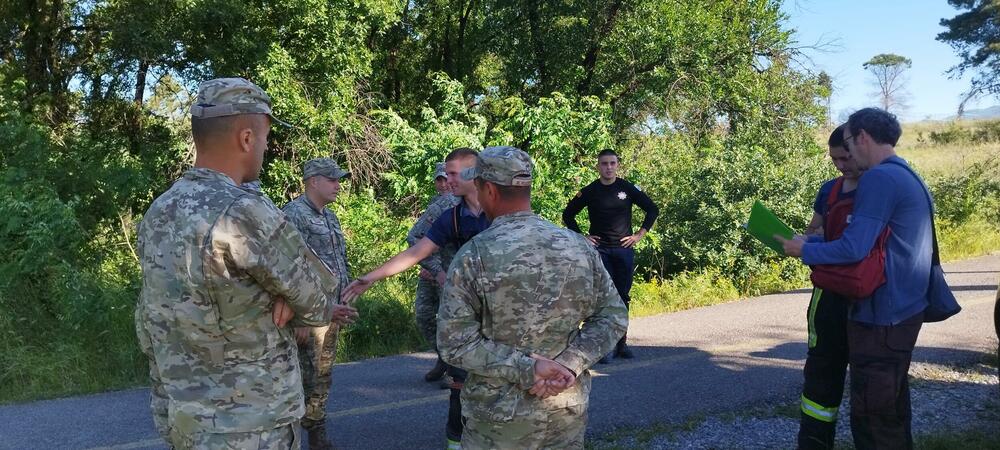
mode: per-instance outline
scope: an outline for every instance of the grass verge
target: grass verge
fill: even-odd
[[[942,261],[951,261],[970,258],[985,255],[1000,250],[1000,224],[991,224],[986,220],[974,215],[971,219],[958,225],[948,224],[939,224],[939,244]]]
[[[796,265],[776,264],[764,270],[752,280],[745,280],[741,290],[734,281],[712,268],[698,272],[685,272],[666,280],[637,281],[633,286],[630,316],[640,317],[672,312],[733,301],[743,298],[809,287],[808,269],[796,261]],[[1000,225],[994,225],[976,215],[969,220],[956,225],[947,223],[939,224],[939,242],[942,260],[946,262],[983,256],[1000,251]]]
[[[925,436],[916,439],[916,447],[926,450],[950,450],[955,449],[978,450],[993,450],[1000,449],[1000,435],[995,428],[994,430],[972,430],[954,433],[944,433]]]

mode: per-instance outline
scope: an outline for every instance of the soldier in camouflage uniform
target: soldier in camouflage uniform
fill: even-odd
[[[255,448],[280,449],[298,448],[298,422],[305,410],[293,333],[283,325],[320,326],[335,320],[347,324],[357,312],[336,302],[343,284],[305,244],[300,234],[276,207],[253,190],[239,185],[258,178],[272,118],[269,98],[260,88],[241,78],[207,80],[200,87],[196,104],[191,109],[193,135],[197,154],[194,166],[151,204],[138,227],[138,250],[144,281],[134,317],[139,345],[148,358],[151,384],[151,404],[156,428],[170,446],[178,449]]]
[[[440,298],[440,286],[436,280],[439,273],[443,273],[456,249],[451,245],[444,245],[430,256],[420,261],[421,269],[417,285],[414,308],[417,325],[420,332],[436,351],[436,319]],[[447,186],[447,178],[444,162],[436,163],[435,186],[438,193],[429,202],[427,207],[408,233],[406,239],[409,245],[413,246],[423,238],[434,222],[443,213],[459,203],[460,198],[451,194]],[[447,367],[439,357],[435,365],[423,378],[429,382],[441,380]]]
[[[476,166],[461,172],[464,179],[475,179],[481,205],[493,221],[492,226],[474,237],[457,252],[450,266],[439,313],[438,344],[443,360],[469,372],[460,397],[467,422],[461,445],[463,449],[507,448],[583,448],[590,384],[589,368],[613,347],[627,329],[627,310],[593,246],[580,235],[557,226],[532,213],[530,205],[532,162],[525,152],[512,147],[490,147],[481,152]]]
[[[303,169],[303,180],[305,192],[284,206],[283,211],[303,236],[307,244],[330,268],[344,287],[349,283],[349,274],[344,237],[338,217],[326,206],[334,201],[339,193],[341,180],[350,177],[350,173],[342,170],[332,158],[317,158],[305,162]],[[332,447],[326,436],[325,409],[331,385],[331,366],[335,360],[339,329],[335,324],[320,327],[296,329],[300,363],[302,368],[303,386],[306,397],[306,412],[301,424],[308,432],[310,449],[326,449]]]
[[[451,188],[447,180],[446,163],[445,161],[435,163],[435,190],[439,196],[451,193]]]

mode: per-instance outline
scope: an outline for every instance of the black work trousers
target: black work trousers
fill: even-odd
[[[834,449],[836,423],[845,385],[845,378],[849,360],[847,333],[848,312],[849,306],[848,300],[836,294],[815,287],[807,310],[808,330],[808,351],[803,373],[804,381],[801,399],[801,415],[798,442],[798,449]]]
[[[998,338],[998,341],[1000,341],[1000,288],[998,288],[995,305],[994,312],[994,320],[995,332]],[[998,343],[997,353],[998,361],[1000,361],[1000,343]],[[1000,367],[998,367],[998,375],[1000,375]],[[1000,389],[1000,386],[997,387]]]
[[[462,411],[460,397],[461,390],[467,375],[467,371],[450,365],[449,364],[447,373],[453,378],[453,383],[450,389],[448,419],[446,425],[446,437],[450,440],[457,441],[461,441],[464,430],[465,420],[462,415]]]
[[[855,446],[858,450],[881,449],[912,449],[911,410],[908,372],[914,347],[923,322],[923,311],[893,326],[877,326],[849,320],[847,327],[848,344],[850,349],[849,361],[851,369],[851,427]]]

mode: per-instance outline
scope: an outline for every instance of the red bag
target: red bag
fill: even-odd
[[[835,265],[829,264],[812,266],[811,281],[815,286],[846,297],[850,300],[855,301],[870,297],[874,291],[886,282],[885,271],[885,262],[886,256],[885,247],[890,231],[888,224],[879,235],[869,254],[859,262],[847,265]],[[843,177],[839,177],[835,182],[827,199],[827,211],[824,217],[824,236],[827,242],[838,239],[849,224],[854,204],[854,198],[837,199],[843,184]]]

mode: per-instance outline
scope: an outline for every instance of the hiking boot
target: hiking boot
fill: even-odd
[[[308,437],[308,446],[309,450],[334,450],[333,446],[328,439],[326,435],[326,429],[325,424],[307,429]]]
[[[615,357],[618,357],[626,359],[630,359],[634,358],[634,354],[629,348],[626,343],[627,339],[627,335],[624,335],[617,343],[613,353]]]
[[[441,380],[445,373],[447,369],[447,365],[439,358],[438,358],[433,368],[424,375],[425,382],[433,382]]]

